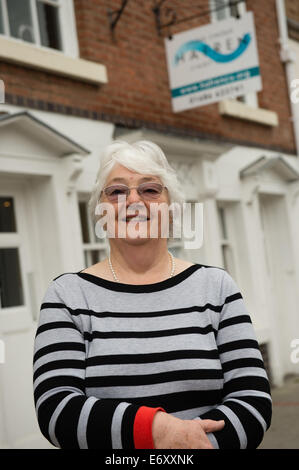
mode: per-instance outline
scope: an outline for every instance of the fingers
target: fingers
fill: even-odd
[[[225,421],[223,420],[218,421],[207,419],[205,420],[201,420],[199,421],[203,430],[207,433],[222,430],[225,424]]]

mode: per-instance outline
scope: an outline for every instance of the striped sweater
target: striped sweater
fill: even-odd
[[[63,273],[50,283],[42,301],[34,346],[34,396],[36,413],[41,432],[55,446],[60,448],[127,449],[153,448],[151,429],[154,414],[160,409],[182,419],[202,419],[225,420],[224,429],[207,434],[214,448],[222,449],[257,448],[270,424],[272,407],[269,383],[250,317],[236,283],[226,271],[217,267],[194,264],[173,277],[154,284],[136,285],[113,282],[84,272]]]

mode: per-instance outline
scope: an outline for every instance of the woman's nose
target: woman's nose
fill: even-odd
[[[135,202],[140,201],[142,200],[139,194],[138,193],[137,188],[133,188],[129,190],[131,191],[127,197],[127,203],[128,205]]]

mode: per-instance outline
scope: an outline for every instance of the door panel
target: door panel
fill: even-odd
[[[5,333],[11,332],[30,327],[32,323],[32,317],[30,309],[30,301],[26,277],[26,273],[28,270],[28,259],[30,259],[30,247],[28,242],[29,234],[30,222],[26,216],[27,212],[26,205],[26,184],[19,181],[5,179],[5,181],[0,180],[0,332]]]
[[[276,331],[279,332],[279,348],[284,371],[288,372],[292,372],[292,365],[290,361],[290,345],[291,341],[294,337],[296,329],[296,323],[295,319],[298,311],[296,293],[295,275],[293,250],[291,241],[289,223],[287,213],[286,201],[284,196],[268,194],[260,194],[259,198],[265,257],[265,261],[267,272],[269,301],[272,305],[273,312],[272,321],[275,325]]]
[[[0,337],[5,350],[5,359],[0,365],[0,418],[2,422],[0,429],[0,448],[45,447],[43,438],[38,428],[34,409],[32,383],[32,363],[33,345],[36,323],[32,315],[32,293],[34,289],[34,283],[35,261],[38,256],[37,250],[33,257],[31,242],[33,235],[34,225],[31,219],[30,196],[30,185],[23,179],[0,177]]]

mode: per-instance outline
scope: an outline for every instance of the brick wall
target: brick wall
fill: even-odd
[[[112,0],[108,2],[101,0],[74,0],[80,51],[80,57],[107,65],[109,83],[100,87],[6,63],[0,63],[0,78],[5,81],[7,101],[33,107],[106,120],[128,127],[146,127],[198,136],[210,136],[251,145],[263,146],[293,152],[295,148],[292,125],[290,119],[290,108],[284,67],[280,61],[275,0],[260,2],[253,0],[247,0],[247,9],[254,12],[263,85],[263,89],[258,95],[260,107],[279,113],[279,127],[273,128],[233,118],[219,116],[218,103],[178,113],[172,113],[163,37],[158,37],[153,11],[154,0],[129,0],[115,31],[115,41],[111,37],[107,17],[107,4],[112,9],[120,8],[120,0]],[[164,7],[175,8],[178,19],[209,9],[208,0],[198,0],[195,8],[193,0],[169,0],[164,3]],[[174,33],[210,22],[209,16],[203,16],[171,28]],[[164,13],[161,22],[167,22],[171,18]]]

